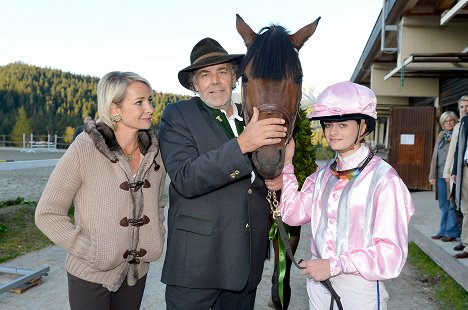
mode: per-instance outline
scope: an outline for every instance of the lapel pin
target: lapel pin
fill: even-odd
[[[216,119],[220,122],[222,122],[222,120],[220,116],[218,116],[220,115],[216,116]]]

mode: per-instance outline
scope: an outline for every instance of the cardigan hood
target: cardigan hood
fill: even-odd
[[[123,151],[117,141],[113,130],[109,126],[102,122],[98,122],[88,121],[85,125],[85,132],[89,134],[97,149],[112,162],[117,162],[123,155]],[[145,156],[150,151],[156,151],[156,156],[159,151],[159,145],[156,133],[152,130],[138,130],[138,141],[141,153]]]

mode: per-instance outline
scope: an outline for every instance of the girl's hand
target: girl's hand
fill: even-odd
[[[291,138],[289,142],[286,146],[285,152],[285,156],[284,165],[292,164],[293,160],[294,153],[295,149],[295,145],[294,138]]]
[[[283,175],[281,174],[279,175],[273,179],[267,180],[265,180],[265,184],[268,189],[274,191],[280,190],[282,188],[283,182],[282,177]]]
[[[305,267],[305,269],[301,269],[301,274],[314,281],[323,281],[328,279],[331,277],[330,264],[328,259],[315,259],[313,260],[307,260],[303,261],[299,264],[301,267]]]

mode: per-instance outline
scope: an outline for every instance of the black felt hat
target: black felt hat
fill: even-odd
[[[229,54],[216,40],[209,38],[205,38],[198,42],[194,47],[190,55],[190,59],[191,65],[179,71],[178,76],[180,84],[191,91],[191,84],[189,80],[190,72],[194,71],[198,69],[212,65],[224,63],[229,62],[237,62],[239,65],[244,55],[245,54]],[[239,78],[239,73],[237,73],[237,78]]]

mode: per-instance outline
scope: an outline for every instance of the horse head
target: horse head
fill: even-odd
[[[240,69],[242,73],[242,96],[245,122],[248,123],[253,113],[253,107],[257,107],[260,113],[259,120],[267,118],[283,118],[288,129],[287,135],[280,143],[261,147],[252,154],[252,159],[258,173],[265,178],[270,179],[280,174],[284,165],[285,146],[291,137],[294,129],[296,118],[298,114],[302,95],[302,69],[298,54],[301,47],[314,33],[318,24],[320,17],[312,23],[302,28],[293,34],[289,34],[284,27],[277,25],[262,28],[257,35],[251,28],[240,16],[236,15],[236,28],[248,48]]]

